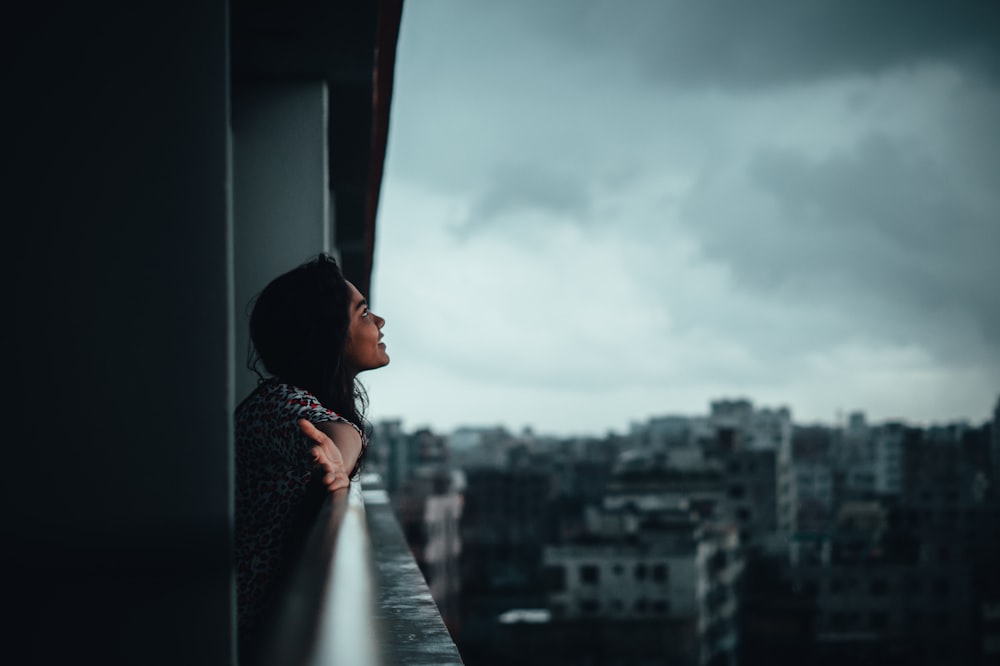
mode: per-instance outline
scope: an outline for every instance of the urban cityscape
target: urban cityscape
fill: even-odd
[[[975,665],[1000,664],[1000,399],[980,423],[913,424],[897,421],[871,423],[860,410],[833,424],[799,424],[787,407],[762,407],[745,398],[714,400],[702,416],[663,415],[632,424],[627,433],[592,437],[552,437],[494,427],[463,427],[448,433],[406,429],[399,419],[375,422],[367,470],[381,475],[407,541],[467,666],[585,664],[590,665],[924,664]]]

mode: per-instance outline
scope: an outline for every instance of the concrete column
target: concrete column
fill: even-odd
[[[5,663],[232,664],[234,594],[231,553],[232,438],[230,230],[228,219],[228,6],[224,0],[179,0],[154,4],[129,2],[18,4],[5,15],[4,116],[4,159],[15,168],[5,175],[3,242],[11,274],[4,311],[5,400],[0,492],[4,501],[2,587],[7,614],[2,651]]]
[[[317,81],[289,84],[265,84],[239,87],[234,91],[233,104],[235,319],[236,353],[236,402],[240,401],[253,390],[258,377],[246,368],[248,341],[249,302],[273,278],[323,251],[330,252],[333,226],[329,184],[328,132],[328,96],[326,82]]]

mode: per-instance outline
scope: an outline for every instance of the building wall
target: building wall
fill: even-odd
[[[505,470],[490,468],[466,469],[467,483],[461,519],[461,538],[463,553],[462,587],[472,596],[489,594],[503,589],[524,591],[540,595],[541,553],[548,532],[551,491],[551,482],[546,474],[531,470]]]
[[[440,493],[427,495],[424,510],[424,521],[427,537],[424,555],[427,568],[427,578],[431,593],[442,612],[446,623],[451,624],[457,620],[458,596],[461,590],[461,574],[460,569],[461,541],[459,535],[463,498],[453,486]]]
[[[688,627],[692,637],[697,636],[698,649],[691,659],[680,663],[705,663],[715,655],[724,655],[724,664],[738,646],[736,619],[738,610],[737,587],[743,564],[738,554],[738,537],[734,530],[725,534],[708,536],[679,550],[659,544],[628,545],[624,543],[558,546],[548,546],[543,553],[547,576],[548,604],[554,618],[560,622],[610,621],[622,628],[638,623],[659,620],[663,626],[650,625],[647,629],[662,632],[671,623],[681,623]]]
[[[245,358],[249,340],[248,325],[251,299],[273,278],[323,251],[330,251],[333,232],[328,165],[328,92],[325,80],[307,82],[256,84],[236,87],[232,100],[235,309],[234,315],[237,357],[236,378],[236,395],[238,402],[256,387],[257,376],[246,367]]]
[[[613,619],[631,619],[655,617],[690,617],[697,614],[699,573],[697,553],[694,549],[684,554],[672,554],[618,544],[613,546],[595,545],[550,546],[545,548],[544,559],[550,583],[557,579],[563,583],[550,588],[549,600],[556,616],[565,618],[598,617]]]
[[[903,468],[902,461],[902,441],[903,433],[901,428],[888,426],[876,429],[873,435],[872,444],[874,457],[875,485],[875,492],[885,495],[899,495],[902,491]]]
[[[142,3],[21,3],[6,11],[4,69],[5,163],[14,169],[6,174],[4,244],[13,306],[5,313],[9,387],[14,397],[6,402],[3,493],[5,506],[4,571],[14,579],[4,586],[5,603],[16,611],[6,624],[4,653],[18,663],[70,663],[96,659],[102,663],[226,664],[232,660],[233,594],[230,575],[232,355],[228,138],[227,4],[218,0],[182,1],[150,5]]]
[[[823,655],[827,644],[838,643],[844,646],[872,643],[887,651],[909,655],[909,662],[918,664],[969,663],[975,651],[972,641],[973,609],[969,570],[942,566],[900,566],[895,564],[870,562],[863,565],[835,565],[803,570],[803,579],[816,593],[816,624],[817,655]]]
[[[736,452],[729,457],[726,463],[726,477],[727,481],[726,502],[731,508],[731,514],[740,526],[742,546],[747,547],[762,545],[773,539],[777,532],[778,522],[778,513],[776,471],[776,450],[751,450]]]

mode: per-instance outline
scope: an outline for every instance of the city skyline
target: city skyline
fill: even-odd
[[[748,402],[753,410],[775,411],[789,408],[785,404],[760,404],[748,396],[731,396],[713,397],[700,412],[685,413],[666,411],[632,419],[622,428],[613,428],[602,431],[549,431],[540,429],[529,423],[514,426],[497,420],[478,422],[461,422],[449,427],[438,427],[428,422],[409,422],[402,416],[369,414],[369,421],[375,425],[398,422],[402,431],[410,433],[425,429],[435,434],[448,435],[464,430],[488,430],[499,428],[516,437],[527,429],[534,436],[559,439],[565,437],[601,438],[610,435],[626,436],[654,421],[673,418],[711,421],[712,402]],[[865,427],[875,427],[891,424],[901,424],[905,426],[924,429],[962,424],[974,429],[995,421],[995,410],[1000,408],[1000,395],[999,393],[989,413],[980,418],[929,419],[885,418],[875,418],[862,407],[839,411],[835,418],[827,420],[819,419],[807,420],[796,417],[794,410],[789,409],[791,425],[795,427],[811,427],[816,426],[835,429],[848,427],[852,416],[860,414]]]
[[[450,437],[424,431],[407,434],[396,423],[376,425],[377,451],[373,463],[382,474],[416,557],[467,664],[705,664],[983,664],[996,662],[1000,624],[997,576],[997,496],[999,403],[992,422],[975,427],[919,427],[870,423],[852,413],[846,428],[793,427],[788,411],[754,407],[748,400],[719,400],[703,419],[661,418],[639,425],[624,436],[596,440],[525,439],[492,429]]]
[[[855,2],[804,5],[775,1],[729,8],[673,2],[487,3],[410,3],[404,8],[377,236],[372,301],[383,317],[391,366],[361,378],[370,388],[372,418],[399,417],[409,424],[448,428],[465,423],[501,423],[514,430],[529,424],[540,432],[604,433],[663,412],[697,413],[718,397],[748,396],[761,405],[787,405],[798,422],[832,422],[838,414],[862,408],[872,420],[934,422],[988,419],[1000,388],[1000,306],[993,291],[1000,280],[999,134],[992,130],[1000,111],[995,8],[979,2],[907,4],[905,18],[890,6]]]

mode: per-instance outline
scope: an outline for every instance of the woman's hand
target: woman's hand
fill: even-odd
[[[323,482],[329,492],[349,487],[349,480],[341,452],[330,437],[305,419],[299,419],[297,423],[302,433],[315,443],[309,451],[317,467],[323,471]]]

